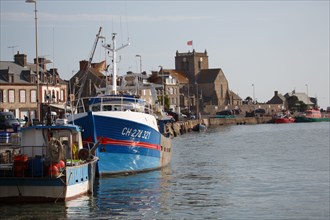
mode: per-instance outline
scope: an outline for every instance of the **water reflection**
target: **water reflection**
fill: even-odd
[[[162,170],[128,176],[102,178],[95,182],[94,195],[84,196],[66,203],[5,206],[0,206],[1,218],[18,219],[46,219],[51,217],[57,219],[272,219],[329,219],[329,158],[330,154],[329,141],[329,123],[280,125],[267,125],[219,127],[200,133],[189,133],[175,138],[172,143],[173,147],[171,166]]]
[[[135,175],[112,177],[104,177],[96,181],[93,199],[93,206],[97,209],[98,217],[115,216],[122,217],[127,216],[144,217],[147,213],[149,217],[157,214],[167,199],[166,192],[167,192],[166,188],[168,184],[168,178],[171,170],[169,166],[164,169]]]

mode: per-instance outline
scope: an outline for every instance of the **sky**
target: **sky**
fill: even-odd
[[[138,1],[118,1],[37,0],[38,34],[38,55],[53,61],[47,68],[57,68],[62,79],[70,79],[79,69],[79,61],[89,59],[98,30],[102,27],[102,35],[106,37],[102,44],[111,43],[112,33],[117,33],[117,47],[129,43],[131,45],[119,51],[120,61],[117,65],[121,76],[127,71],[140,72],[140,62],[144,72],[158,71],[162,65],[165,69],[175,69],[175,52],[187,52],[193,49],[197,52],[207,51],[209,59],[209,68],[222,68],[229,84],[229,88],[243,99],[249,96],[260,102],[266,102],[271,99],[275,90],[283,95],[293,91],[307,93],[312,97],[317,97],[321,109],[330,106],[329,89],[330,80],[329,75],[329,28],[329,0],[279,1],[223,1],[219,0],[207,1]],[[34,5],[23,0],[0,0],[0,31],[1,61],[12,61],[14,54],[18,51],[27,55],[28,62],[32,62],[35,55],[35,22]],[[92,62],[97,62],[107,59],[109,64],[110,59],[99,41]],[[194,41],[192,46],[186,45],[189,40]]]

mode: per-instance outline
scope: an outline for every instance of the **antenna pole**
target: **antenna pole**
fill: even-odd
[[[113,45],[111,49],[110,45],[103,45],[103,47],[111,51],[113,56],[112,57],[113,62],[112,69],[113,74],[112,81],[112,92],[113,94],[117,94],[117,85],[116,81],[117,77],[117,70],[116,66],[117,60],[116,61],[117,51],[118,51],[130,45],[130,43],[125,44],[118,48],[116,48],[116,33],[113,33],[112,37]],[[110,93],[108,92],[110,91],[106,91],[106,94]]]

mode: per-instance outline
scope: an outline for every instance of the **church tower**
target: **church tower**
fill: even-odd
[[[180,71],[182,71],[186,73],[190,83],[192,84],[196,83],[196,75],[203,69],[208,69],[209,67],[208,57],[206,49],[204,53],[195,52],[195,50],[191,51],[193,52],[188,51],[188,53],[182,53],[176,52],[175,61],[175,70]]]

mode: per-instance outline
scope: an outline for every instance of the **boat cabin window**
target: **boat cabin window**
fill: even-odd
[[[92,106],[92,111],[100,111],[100,106],[99,105],[96,105]]]
[[[103,111],[111,111],[112,110],[112,106],[110,105],[105,105],[107,106],[103,106]]]

